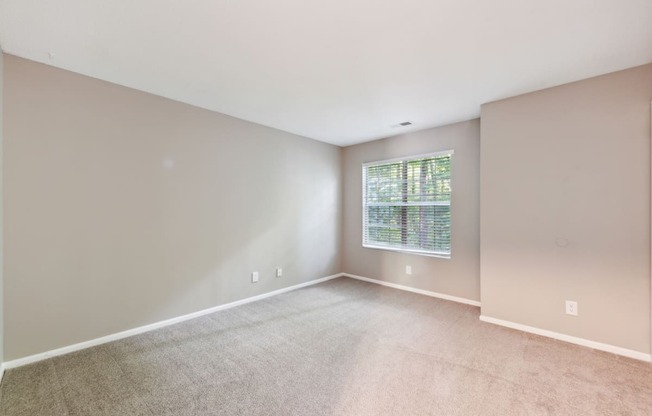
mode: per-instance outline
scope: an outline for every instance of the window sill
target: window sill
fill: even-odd
[[[400,248],[394,248],[381,246],[367,245],[363,244],[362,247],[365,248],[380,250],[395,252],[399,253],[419,255],[422,256],[446,259],[451,260],[451,254],[425,252],[413,250],[409,250]]]

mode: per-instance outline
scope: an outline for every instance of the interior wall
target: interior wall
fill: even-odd
[[[344,148],[343,158],[344,180],[343,255],[343,271],[347,273],[476,301],[480,299],[479,259],[479,196],[480,120],[469,121],[365,143]],[[452,165],[451,236],[451,258],[447,259],[362,247],[362,163],[453,149],[454,153]],[[405,275],[405,265],[412,265],[412,275]]]
[[[11,360],[234,301],[340,272],[341,148],[11,56],[4,55],[5,102],[5,258],[6,360]],[[251,283],[251,271],[260,271],[260,283]],[[283,277],[274,277],[275,267],[283,267]]]
[[[647,65],[483,105],[481,112],[482,125],[481,178],[481,286],[482,315],[646,353],[650,353],[650,102],[652,98],[652,65]],[[565,300],[578,301],[578,316],[565,315]]]
[[[4,55],[0,49],[0,381],[2,376],[4,357],[4,318],[3,287],[3,266],[4,262],[3,257],[3,241],[2,222],[3,214],[2,210],[3,200],[3,184],[2,175],[4,170],[3,165],[3,140],[4,122],[3,99],[3,79]]]

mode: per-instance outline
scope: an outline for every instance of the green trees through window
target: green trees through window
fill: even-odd
[[[369,163],[363,165],[363,246],[368,247],[401,250],[449,257],[451,250],[451,214],[450,210],[451,192],[451,162],[453,151],[392,161]]]

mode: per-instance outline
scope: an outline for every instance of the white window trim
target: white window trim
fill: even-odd
[[[372,165],[386,164],[401,161],[408,161],[416,159],[429,158],[447,155],[453,155],[455,150],[443,150],[445,151],[440,151],[429,153],[415,155],[411,155],[382,160],[372,161],[362,163],[362,168],[364,173],[364,167]]]
[[[361,237],[362,241],[362,247],[367,248],[394,252],[418,255],[437,258],[448,259],[452,259],[452,234],[451,237],[451,253],[442,253],[383,246],[377,246],[369,244],[365,244],[364,240],[365,222],[365,207],[364,198],[365,194],[366,174],[365,167],[402,161],[408,161],[416,159],[429,158],[454,154],[454,149],[429,153],[400,157],[375,161],[363,162],[361,167],[362,179],[361,183],[362,207],[361,217],[362,233]],[[452,194],[450,202],[437,203],[435,202],[424,203],[424,205],[443,205],[452,206]],[[387,203],[387,205],[395,206],[404,204],[393,204]],[[452,212],[451,214],[451,230],[452,228]],[[451,173],[451,183],[452,181],[452,171]]]

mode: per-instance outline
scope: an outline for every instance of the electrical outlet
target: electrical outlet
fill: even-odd
[[[412,273],[412,269],[410,265],[406,265],[405,268],[405,272],[407,275],[411,275]]]
[[[565,310],[566,314],[576,316],[578,315],[578,305],[576,301],[571,301],[567,300],[565,303]]]
[[[252,272],[251,276],[252,280],[252,283],[255,283],[259,281],[259,273],[257,272]]]
[[[282,277],[283,272],[282,269],[283,268],[278,267],[276,270],[276,277]]]

